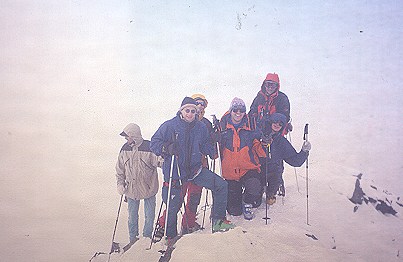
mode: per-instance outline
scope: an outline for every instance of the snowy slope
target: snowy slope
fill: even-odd
[[[403,221],[399,215],[403,210],[402,206],[397,204],[399,197],[383,189],[375,189],[376,183],[366,180],[364,174],[361,179],[361,185],[364,192],[375,199],[388,200],[392,203],[391,207],[398,212],[395,216],[389,214],[385,215],[375,209],[372,204],[363,204],[354,212],[354,205],[349,199],[353,194],[357,177],[353,174],[349,175],[350,170],[339,168],[338,173],[348,174],[340,177],[337,173],[327,172],[326,176],[310,179],[309,210],[309,225],[306,224],[306,209],[305,176],[303,168],[298,169],[299,193],[297,188],[293,169],[288,168],[286,172],[287,196],[283,199],[279,197],[276,204],[269,209],[269,223],[265,226],[265,208],[264,204],[255,211],[256,217],[251,221],[247,221],[240,217],[228,217],[238,226],[234,230],[224,233],[211,234],[210,228],[182,237],[177,243],[171,261],[203,261],[379,261],[398,261],[402,259],[400,254],[403,250],[402,235]],[[157,261],[162,244],[156,243],[151,250],[146,250],[150,243],[147,239],[143,239],[121,257],[112,254],[112,259],[123,262],[136,261]],[[199,223],[202,218],[202,211],[199,212]],[[319,172],[317,168],[310,172]],[[339,183],[333,183],[336,179]]]
[[[255,221],[245,221],[241,218],[231,218],[239,227],[224,234],[210,234],[208,230],[183,237],[177,244],[171,261],[232,261],[272,261],[402,261],[402,209],[403,103],[402,83],[403,1],[319,1],[303,2],[258,0],[254,1],[31,1],[2,1],[0,29],[1,33],[0,158],[0,237],[1,261],[88,261],[95,252],[109,252],[119,198],[116,189],[115,171],[116,157],[125,140],[118,135],[128,123],[135,122],[140,125],[144,138],[149,139],[162,122],[174,116],[183,97],[195,93],[203,93],[209,102],[205,115],[215,114],[219,117],[226,111],[232,98],[241,97],[249,107],[266,74],[274,71],[280,75],[281,88],[290,98],[293,123],[292,141],[297,150],[301,147],[303,126],[309,122],[312,147],[309,159],[309,226],[306,222],[305,168],[297,168],[298,186],[293,168],[287,167],[284,174],[287,190],[283,205],[281,199],[270,209],[270,225],[263,225],[264,205],[257,211]],[[123,257],[113,254],[110,261],[158,261],[160,244],[147,251],[148,241],[142,239]],[[114,241],[124,244],[127,239],[127,204],[123,203]],[[390,205],[396,211],[396,215],[382,214]],[[95,261],[106,261],[108,256],[100,255]],[[361,190],[355,191],[359,173]],[[140,227],[144,215],[140,211]]]

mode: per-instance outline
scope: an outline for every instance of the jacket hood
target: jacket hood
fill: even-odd
[[[277,90],[271,95],[276,94],[277,94],[280,88],[280,83],[278,74],[274,73],[268,73],[262,84],[261,87],[261,93],[265,95],[266,96],[263,83],[264,83],[264,81],[269,80],[273,81],[278,83],[279,86]]]
[[[120,134],[122,135],[126,135],[134,140],[137,147],[141,145],[143,141],[140,128],[137,124],[131,123],[124,128],[122,133]]]

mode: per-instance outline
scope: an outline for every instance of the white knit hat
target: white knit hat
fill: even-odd
[[[244,101],[242,99],[235,97],[232,101],[230,106],[229,111],[233,111],[231,110],[235,108],[240,108],[245,109],[246,112],[246,107]]]

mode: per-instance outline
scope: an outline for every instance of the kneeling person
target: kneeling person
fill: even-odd
[[[246,113],[246,107],[244,101],[238,98],[234,98],[231,103],[229,111],[225,113],[220,122],[220,143],[222,166],[222,172],[223,176],[228,183],[228,195],[227,212],[232,215],[237,216],[244,214],[244,218],[248,220],[253,219],[252,207],[256,207],[260,205],[261,199],[262,186],[260,182],[260,170],[259,157],[264,157],[265,153],[260,144],[260,138],[261,134],[259,130],[251,130],[248,116]]]

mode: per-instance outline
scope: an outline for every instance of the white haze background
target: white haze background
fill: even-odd
[[[271,209],[271,224],[266,227],[261,219],[265,209],[258,211],[260,217],[250,223],[237,219],[238,229],[224,234],[196,234],[182,238],[172,260],[181,261],[191,254],[193,259],[218,261],[248,260],[319,261],[387,261],[402,260],[402,208],[395,203],[403,191],[402,176],[402,132],[403,94],[401,90],[403,14],[401,1],[220,1],[180,1],[173,3],[162,1],[78,1],[2,1],[0,11],[0,76],[1,82],[0,127],[0,244],[2,261],[87,261],[97,251],[109,251],[119,198],[115,186],[114,168],[119,150],[124,141],[118,134],[128,122],[135,122],[141,126],[144,138],[149,139],[162,122],[174,116],[184,96],[202,92],[209,101],[206,115],[225,113],[233,96],[242,97],[249,107],[267,72],[276,72],[280,75],[281,88],[290,98],[294,130],[291,134],[294,147],[301,148],[304,123],[310,123],[309,139],[313,146],[310,156],[310,227],[305,224],[305,169],[297,169],[300,193],[298,192],[293,168],[286,168],[287,197],[283,206],[280,202]],[[353,193],[356,176],[363,172],[364,192],[394,199],[393,205],[399,213],[395,216],[384,216],[369,205],[363,205],[353,214],[353,204],[348,199]],[[121,260],[157,260],[158,245],[148,252],[138,246],[140,251],[127,253]],[[116,237],[119,242],[127,241],[127,211],[124,203]],[[318,242],[308,237],[305,233],[319,237]],[[247,247],[254,242],[255,249]]]

